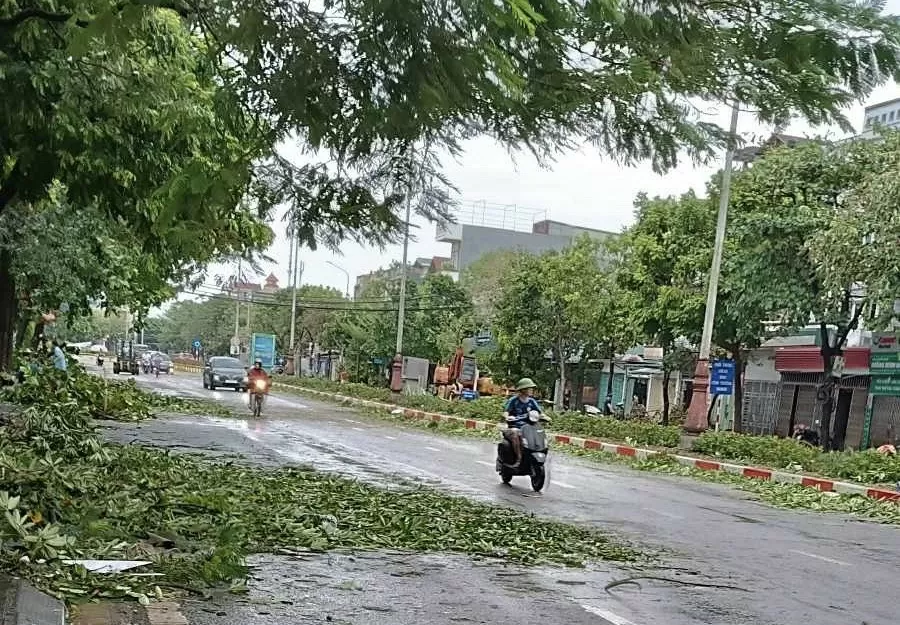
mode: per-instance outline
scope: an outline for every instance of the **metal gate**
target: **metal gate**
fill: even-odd
[[[781,384],[777,382],[760,380],[745,380],[743,391],[742,424],[744,433],[759,435],[771,435],[775,433],[778,410],[781,396]]]

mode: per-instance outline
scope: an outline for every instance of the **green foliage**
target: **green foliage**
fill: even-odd
[[[208,355],[228,355],[235,322],[235,301],[224,294],[199,301],[185,300],[174,303],[161,317],[149,321],[148,327],[162,347],[171,351],[190,351],[193,341],[199,338]],[[326,341],[325,330],[328,324],[347,307],[343,295],[335,289],[316,285],[305,285],[297,288],[297,311],[295,339],[304,343]],[[251,307],[251,332],[275,334],[277,350],[286,354],[289,344],[292,295],[291,289],[282,289],[271,294],[257,294]],[[246,327],[247,307],[241,304],[240,328],[243,333]]]
[[[846,479],[866,484],[893,483],[900,481],[900,457],[881,454],[873,450],[858,452],[852,451],[827,453],[787,438],[749,436],[724,432],[706,432],[699,437],[693,446],[695,451],[714,456],[768,467],[807,471],[837,479]]]
[[[466,292],[447,275],[429,274],[419,283],[411,279],[407,280],[404,331],[404,353],[436,362],[447,362],[465,337],[470,336],[474,329],[472,318],[472,304]],[[396,345],[397,310],[399,303],[399,281],[386,280],[371,281],[350,311],[338,313],[323,324],[322,338],[330,347],[343,347],[346,360],[352,362],[359,357],[364,363],[377,356],[388,362],[394,356]]]
[[[757,496],[764,502],[777,507],[854,515],[886,523],[900,524],[900,507],[894,501],[880,501],[857,495],[848,495],[822,491],[800,485],[747,478],[721,471],[707,471],[678,464],[674,457],[663,454],[640,460],[571,447],[567,451],[597,462],[617,464],[662,475],[688,477],[697,480],[727,485]]]
[[[490,370],[501,379],[511,380],[526,374],[537,378],[549,387],[555,377],[547,371],[546,354],[551,354],[564,385],[566,381],[567,363],[575,359],[606,357],[630,345],[633,334],[627,315],[628,308],[622,305],[614,280],[600,266],[608,251],[599,241],[584,237],[562,252],[552,252],[539,257],[521,256],[514,259],[496,305],[494,327],[498,350],[489,359]],[[557,398],[557,409],[561,408],[562,396]]]
[[[894,314],[895,301],[900,293],[900,254],[897,243],[900,232],[897,217],[897,186],[893,176],[900,161],[900,133],[893,131],[883,133],[877,140],[852,146],[844,157],[844,169],[850,169],[858,181],[834,210],[822,216],[825,222],[807,242],[807,250],[817,268],[823,291],[841,293],[859,282],[865,285],[864,297],[869,306],[868,315],[876,326],[886,326],[889,318]]]
[[[703,158],[724,140],[722,129],[695,118],[685,99],[738,100],[759,111],[762,120],[780,123],[796,112],[815,122],[844,121],[840,110],[888,78],[898,67],[898,26],[875,7],[846,0],[754,1],[708,5],[679,3],[675,21],[669,6],[550,2],[452,3],[448,12],[414,0],[384,3],[350,0],[314,9],[283,0],[272,2],[219,0],[200,6],[168,1],[67,1],[39,7],[8,1],[0,11],[0,91],[7,95],[0,127],[0,230],[5,236],[0,257],[2,366],[9,365],[15,296],[13,262],[35,269],[23,247],[25,215],[62,205],[76,230],[92,212],[107,226],[99,230],[131,254],[110,253],[99,276],[88,275],[81,255],[65,294],[81,307],[91,296],[143,310],[171,293],[170,287],[223,256],[256,250],[272,237],[263,221],[277,204],[291,206],[290,226],[306,243],[334,245],[347,238],[385,243],[399,236],[398,210],[405,196],[420,214],[441,217],[452,202],[436,153],[459,153],[461,140],[484,133],[544,156],[588,138],[622,161],[650,160],[659,171],[673,166],[681,152]],[[287,137],[299,140],[306,153],[322,154],[322,160],[297,167],[274,149]],[[36,290],[54,301],[64,296],[49,286]],[[59,189],[59,203],[47,190]],[[25,302],[36,311],[43,303]]]
[[[579,413],[565,413],[553,416],[551,427],[554,431],[616,442],[624,442],[634,445],[673,448],[678,446],[681,433],[681,428],[677,426],[666,426],[633,420],[619,420],[607,417],[593,416],[586,416]]]
[[[67,372],[61,372],[43,363],[44,367],[27,375],[24,383],[5,388],[0,395],[3,399],[24,406],[36,406],[50,404],[69,411],[75,420],[86,418],[134,421],[150,418],[154,412],[162,411],[189,414],[207,414],[230,416],[232,411],[218,403],[164,396],[141,391],[132,379],[126,382],[114,381],[86,373],[78,363],[70,363]],[[75,426],[68,422],[65,429],[72,430]]]
[[[636,221],[619,243],[622,255],[617,274],[618,283],[631,295],[634,318],[645,340],[671,351],[675,348],[675,341],[680,337],[693,334],[701,326],[705,304],[705,274],[708,270],[712,253],[712,241],[716,217],[713,203],[690,192],[679,197],[650,199],[643,194],[636,199]]]
[[[480,327],[490,327],[495,317],[504,286],[509,280],[518,260],[524,253],[513,250],[496,250],[483,256],[466,268],[460,278],[460,284],[467,292],[473,303],[475,323]]]

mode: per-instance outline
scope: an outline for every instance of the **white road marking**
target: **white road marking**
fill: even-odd
[[[584,610],[602,618],[612,625],[636,625],[627,619],[607,610],[584,604],[579,604]]]
[[[357,424],[361,424],[362,422],[351,419],[343,419],[347,422]]]
[[[493,468],[496,467],[496,463],[486,462],[488,461],[477,460],[476,462],[485,466],[488,466]]]
[[[441,450],[437,448],[428,446],[426,446],[425,449],[434,452],[441,452]]]
[[[841,566],[853,566],[849,563],[827,557],[798,550],[788,550],[792,553],[808,557],[814,559],[822,561]]]
[[[389,440],[397,440],[397,437],[385,435],[384,438],[388,439]]]
[[[682,520],[685,518],[679,515],[660,510],[655,509],[645,508],[645,511],[649,514],[653,514],[669,518],[675,520]]]
[[[365,431],[365,429],[360,427],[353,427],[352,429],[356,431]]]
[[[566,489],[575,489],[576,487],[570,484],[556,480],[551,480],[551,485]]]

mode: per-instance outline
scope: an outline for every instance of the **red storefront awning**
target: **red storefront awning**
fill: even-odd
[[[776,350],[775,369],[780,372],[813,373],[823,372],[823,363],[820,348],[815,346],[805,346],[801,347],[786,347]],[[853,347],[844,350],[845,370],[862,371],[868,372],[869,367],[870,349],[866,347]]]

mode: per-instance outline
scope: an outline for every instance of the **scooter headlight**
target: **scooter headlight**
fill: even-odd
[[[535,423],[539,421],[541,417],[541,413],[535,410],[531,410],[528,414],[528,418],[530,422]]]
[[[255,388],[258,390],[265,390],[266,386],[266,384],[264,380],[256,380],[255,384]]]

